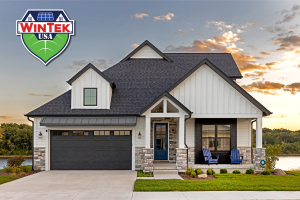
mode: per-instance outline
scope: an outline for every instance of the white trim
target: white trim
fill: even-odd
[[[255,118],[262,117],[262,111],[261,113],[255,114],[192,114],[191,118]]]
[[[48,162],[47,165],[47,169],[44,170],[49,171],[50,171],[50,129],[47,129],[48,133],[48,141],[46,147],[47,148],[45,152],[45,156],[46,154],[48,156],[47,161]]]
[[[170,145],[169,144],[170,140],[169,142],[169,130],[170,132],[169,127],[169,122],[167,121],[154,121],[153,124],[154,125],[153,130],[153,160],[155,160],[154,157],[155,152],[155,148],[154,144],[155,144],[154,140],[154,136],[155,130],[154,130],[155,128],[155,124],[160,123],[167,123],[168,125],[168,129],[167,133],[168,137],[167,135],[168,139],[168,157],[167,161],[169,161],[169,151],[170,153],[169,149]],[[150,134],[150,141],[151,139],[151,132]]]
[[[136,133],[135,128],[131,131],[132,141],[132,171],[135,171],[135,135]]]
[[[146,115],[146,117],[157,118],[174,118],[185,117],[186,115],[187,114],[177,113],[150,113]]]

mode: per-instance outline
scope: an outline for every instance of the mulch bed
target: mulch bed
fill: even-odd
[[[197,176],[194,178],[193,178],[189,175],[184,174],[186,173],[178,173],[180,177],[181,176],[184,180],[195,180],[199,181],[212,180],[216,179],[216,178],[212,176],[214,175],[207,175],[207,178],[198,178]]]
[[[39,172],[41,172],[36,170],[34,171],[26,172],[22,172],[18,174],[15,175],[19,178],[20,178],[34,174]],[[12,173],[0,172],[0,175],[5,176],[12,176],[10,175],[14,173]]]

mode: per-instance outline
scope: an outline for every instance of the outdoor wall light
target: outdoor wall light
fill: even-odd
[[[42,132],[40,130],[39,137],[40,138],[42,138]]]
[[[141,139],[141,133],[139,131],[138,138],[139,139]]]

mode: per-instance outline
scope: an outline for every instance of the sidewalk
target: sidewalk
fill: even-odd
[[[297,192],[291,191],[201,191],[197,192],[134,192],[131,200],[230,200],[263,199],[300,199],[300,191],[295,191]]]

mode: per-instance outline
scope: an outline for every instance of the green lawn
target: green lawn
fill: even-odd
[[[0,184],[2,184],[13,180],[17,179],[17,177],[5,176],[0,175]]]
[[[236,174],[215,174],[215,180],[206,181],[184,180],[148,180],[140,179],[136,180],[134,187],[134,191],[300,191],[300,173],[292,172],[287,172],[288,174],[292,174],[296,176],[282,176],[260,175]]]

